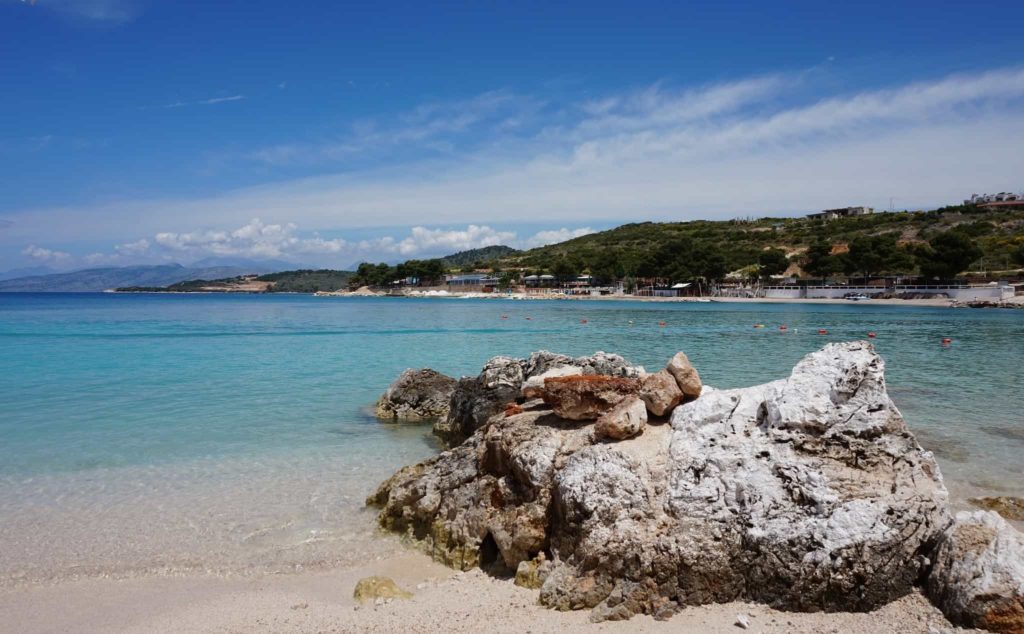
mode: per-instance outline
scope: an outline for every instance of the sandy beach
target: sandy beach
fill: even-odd
[[[46,586],[30,586],[0,591],[0,611],[5,631],[26,633],[195,632],[225,633],[244,632],[537,632],[736,632],[738,615],[748,615],[751,632],[931,632],[970,631],[952,627],[939,611],[917,592],[870,613],[804,613],[782,612],[759,605],[738,602],[688,608],[664,622],[643,615],[624,622],[589,623],[587,611],[558,612],[537,605],[538,591],[516,587],[511,580],[492,578],[478,570],[461,574],[435,563],[423,554],[411,551],[355,567],[248,578],[230,578],[200,575],[113,580],[93,579]],[[414,595],[412,599],[361,605],[351,597],[356,581],[370,575],[386,575]]]

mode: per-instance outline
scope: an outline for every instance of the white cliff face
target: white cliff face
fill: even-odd
[[[479,566],[510,571],[530,569],[530,584],[541,584],[540,602],[556,609],[591,609],[593,620],[625,618],[641,612],[664,617],[682,606],[745,599],[793,610],[870,610],[907,593],[927,574],[934,549],[950,522],[946,491],[932,455],[920,447],[885,391],[884,362],[866,342],[832,344],[804,358],[786,379],[744,389],[718,390],[703,386],[697,399],[675,407],[668,424],[649,422],[638,436],[619,441],[596,432],[593,422],[562,419],[537,400],[526,404],[523,413],[492,416],[462,444],[425,463],[401,470],[369,500],[381,506],[381,525],[419,540],[436,558],[461,568]],[[541,374],[560,361],[534,364]]]

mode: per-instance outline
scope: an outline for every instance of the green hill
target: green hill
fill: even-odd
[[[495,260],[512,256],[520,252],[510,246],[498,245],[484,247],[459,252],[441,258],[447,268],[461,268],[478,264],[482,266],[486,265]]]
[[[971,265],[988,270],[1007,270],[1023,264],[1019,260],[1024,253],[1024,210],[987,211],[971,206],[955,206],[927,212],[886,212],[827,221],[805,218],[769,218],[716,221],[703,220],[671,223],[635,223],[503,257],[494,264],[502,268],[523,268],[533,271],[575,273],[587,271],[599,277],[664,275],[675,278],[699,276],[718,277],[721,271],[735,271],[763,263],[765,252],[777,249],[789,256],[792,263],[807,264],[809,258],[824,248],[841,253],[847,248],[864,251],[869,247],[877,249],[889,244],[895,256],[878,268],[866,272],[915,273],[930,241],[949,231],[968,236],[981,251]],[[836,260],[834,268],[839,272],[852,265]]]

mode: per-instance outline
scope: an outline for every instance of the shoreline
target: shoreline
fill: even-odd
[[[587,611],[559,612],[537,604],[537,591],[518,587],[509,579],[492,578],[478,569],[461,573],[434,562],[426,555],[409,548],[406,552],[349,567],[243,578],[223,577],[198,573],[179,576],[156,576],[119,580],[95,578],[43,586],[0,589],[0,610],[5,616],[5,626],[20,632],[232,632],[255,631],[294,632],[329,631],[354,632],[477,632],[482,631],[518,633],[525,631],[559,633],[570,631],[619,632],[676,632],[681,631],[736,632],[738,615],[746,615],[754,632],[898,631],[902,632],[969,631],[956,628],[917,591],[871,612],[782,612],[760,604],[737,602],[688,607],[663,622],[641,614],[627,621],[589,623]],[[351,596],[357,580],[374,574],[393,578],[398,586],[413,593],[412,599],[359,605]]]

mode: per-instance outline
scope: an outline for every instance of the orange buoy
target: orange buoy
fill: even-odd
[[[780,331],[785,331],[789,328],[785,325],[782,325],[778,327]]]
[[[942,344],[944,345],[948,345],[952,343],[952,339],[950,338],[943,338],[942,340]]]
[[[664,327],[666,326],[666,322],[664,321],[659,321],[658,324],[660,327]]]
[[[588,320],[586,319],[581,319],[580,322],[582,324],[587,324],[588,322]]]
[[[872,332],[870,332],[866,335],[870,338],[874,338],[876,337],[876,333]]]
[[[818,334],[820,335],[824,335],[828,333],[829,332],[825,329],[818,329]]]

